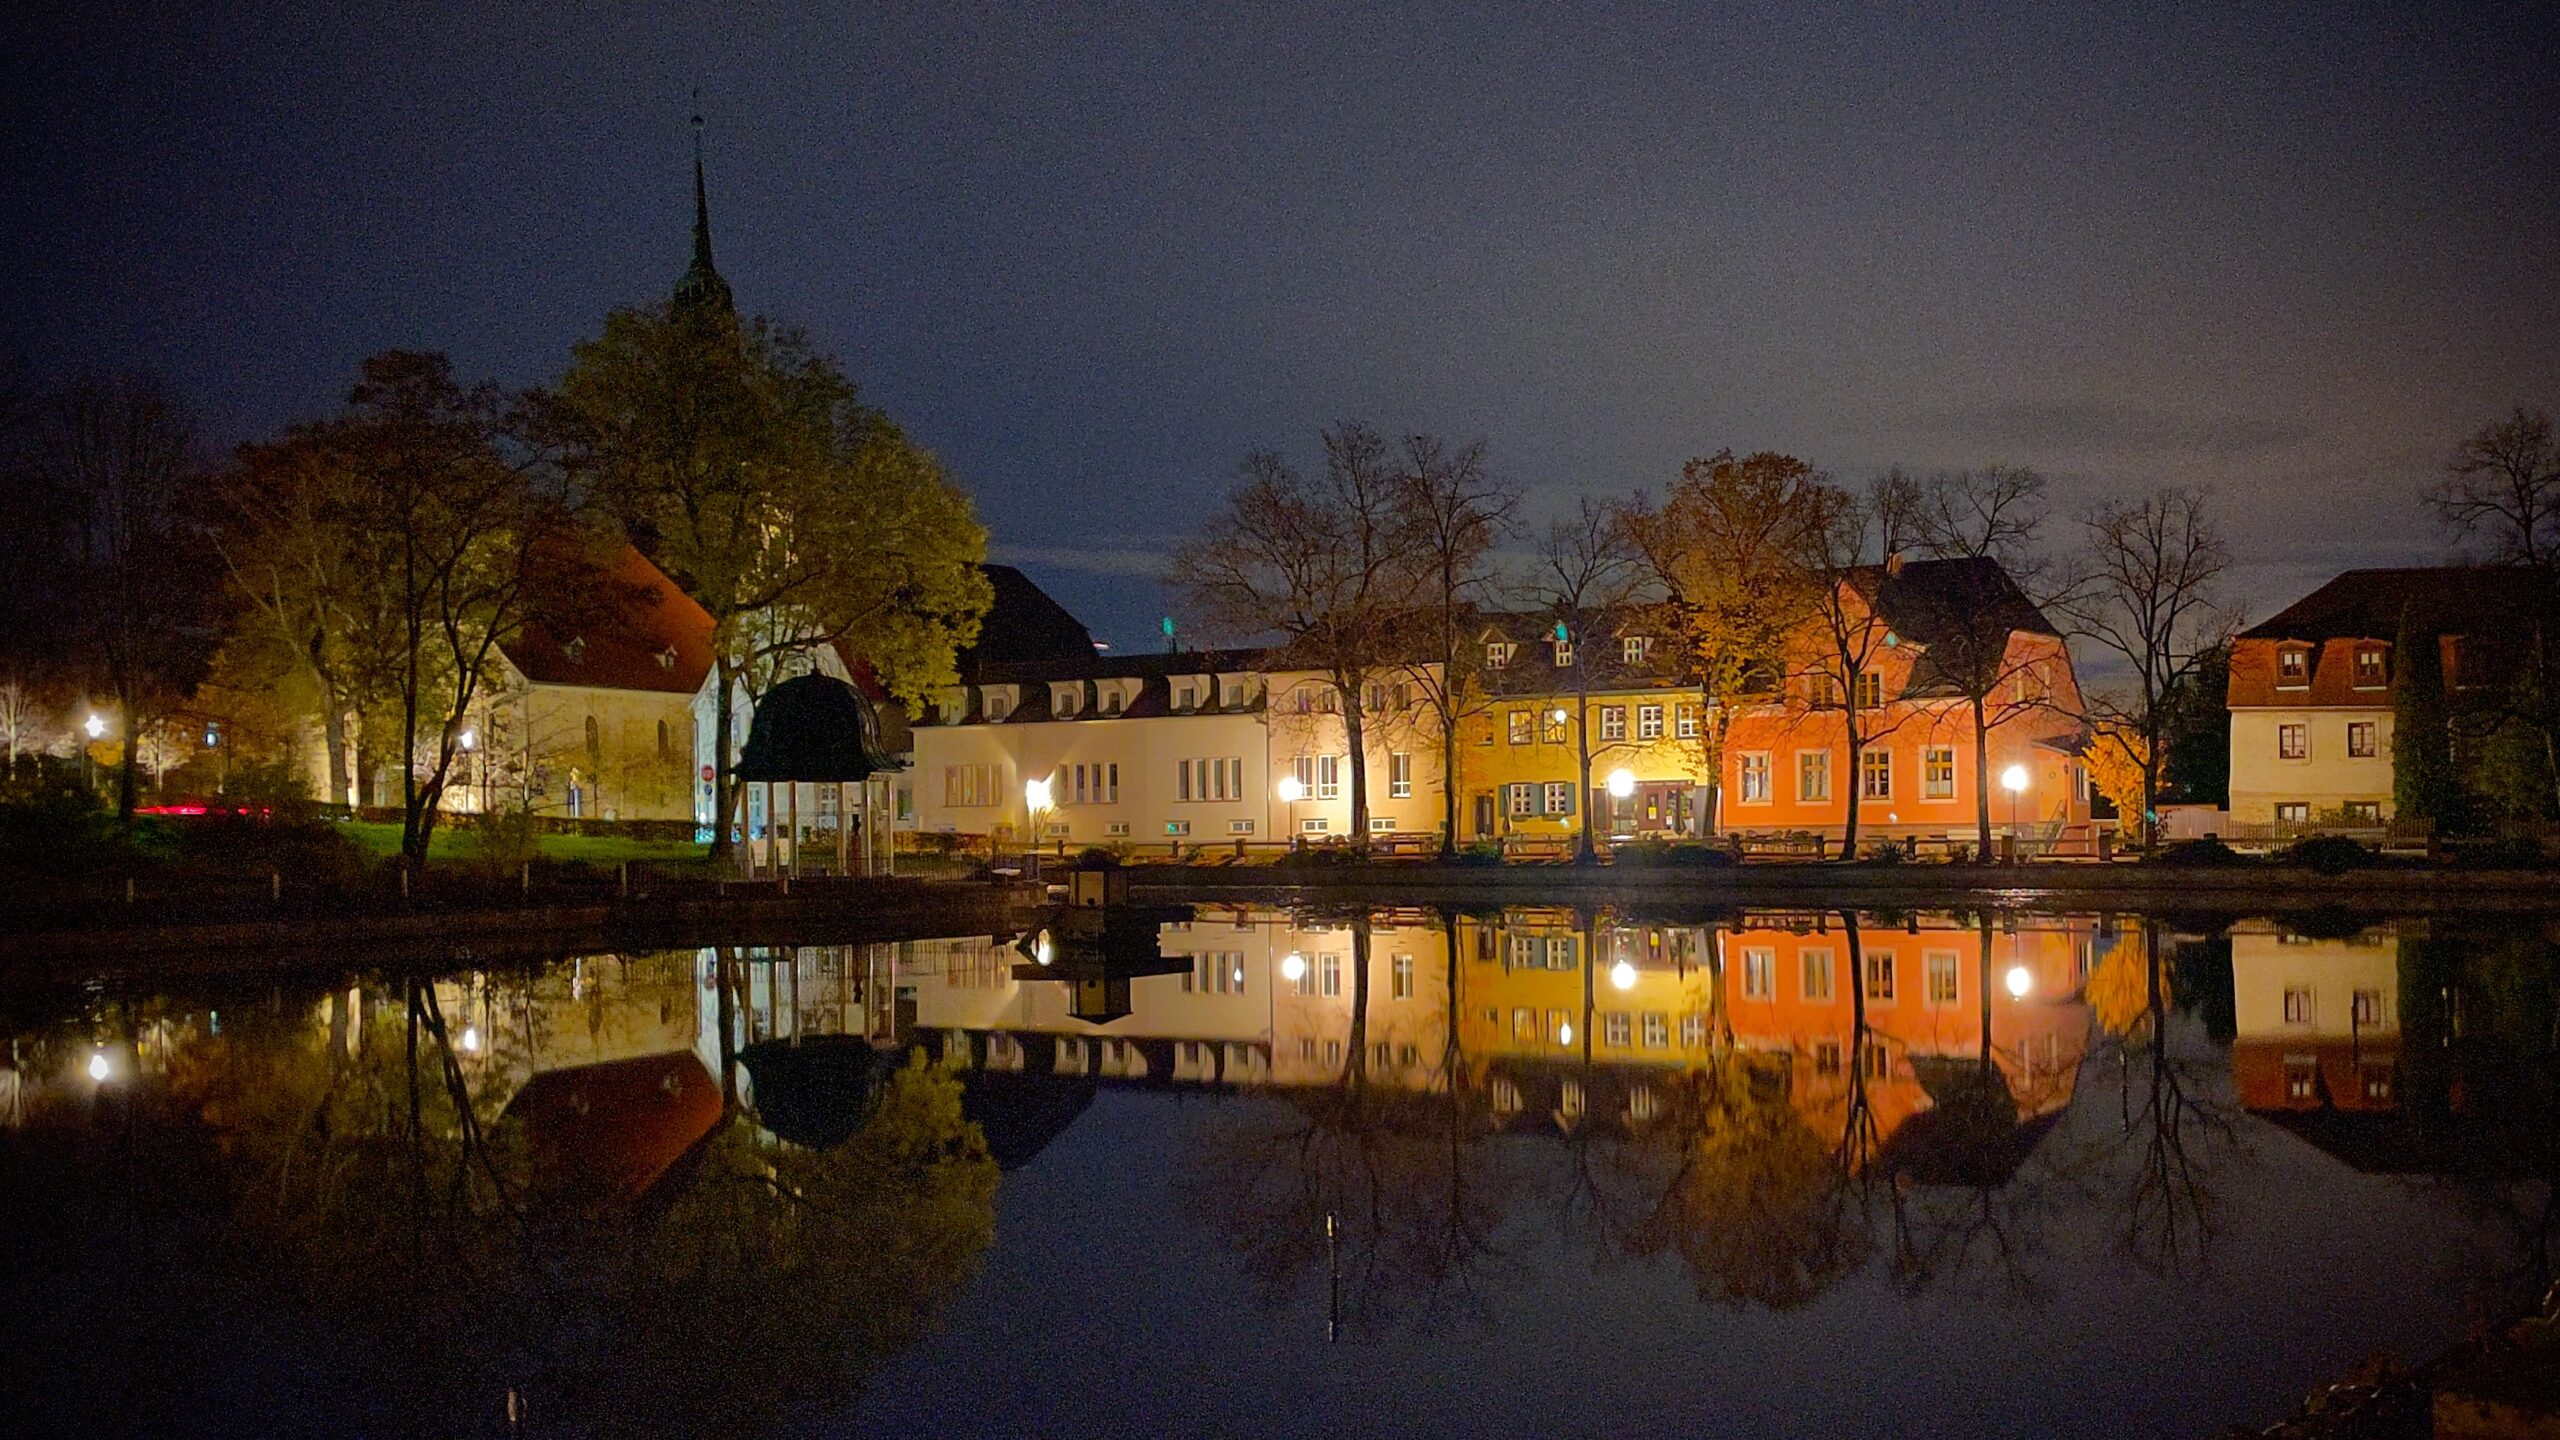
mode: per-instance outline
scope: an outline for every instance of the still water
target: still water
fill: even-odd
[[[309,983],[87,988],[0,1007],[0,1434],[1238,1434],[2201,1435],[2270,1422],[2369,1355],[2418,1360],[2542,1293],[2554,1266],[2556,944],[2538,924],[2012,914],[1299,911],[1260,907],[1063,913],[1042,933],[859,946],[591,955],[528,968],[401,976],[363,967]]]

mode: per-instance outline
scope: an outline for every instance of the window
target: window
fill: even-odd
[[[1298,757],[1295,764],[1296,775],[1303,792],[1318,800],[1338,799],[1340,795],[1339,768],[1340,757],[1328,755]]]
[[[1651,646],[1651,638],[1642,636],[1627,636],[1622,638],[1622,661],[1628,666],[1640,666],[1648,662]]]
[[[2306,649],[2288,647],[2280,650],[2278,656],[2278,684],[2280,688],[2303,688],[2307,686],[2309,657]]]
[[[1865,980],[1864,984],[1866,998],[1871,1002],[1892,1002],[1895,997],[1895,957],[1889,953],[1867,954],[1864,959]]]
[[[1567,740],[1567,712],[1559,707],[1546,712],[1542,729],[1542,739],[1544,743],[1561,744]]]
[[[2309,1100],[2316,1097],[2318,1085],[2318,1066],[2315,1056],[2287,1055],[2284,1060],[2287,1098],[2295,1100]]]
[[[1867,670],[1859,672],[1854,678],[1853,691],[1858,709],[1873,709],[1882,705],[1882,677],[1879,671]]]
[[[1771,797],[1770,777],[1771,764],[1770,756],[1765,752],[1747,752],[1739,755],[1737,761],[1737,781],[1738,803],[1767,803]]]
[[[1570,972],[1575,969],[1575,949],[1576,937],[1569,935],[1548,936],[1544,941],[1545,967],[1553,971]]]
[[[1924,784],[1923,797],[1929,799],[1949,799],[1954,797],[1956,785],[1956,752],[1953,746],[1933,746],[1927,748],[1924,755]]]
[[[1567,1118],[1578,1117],[1585,1111],[1586,1099],[1584,1087],[1578,1079],[1566,1079],[1559,1083],[1558,1112]]]
[[[2308,802],[2277,802],[2273,808],[2276,823],[2301,825],[2310,823],[2310,807]]]
[[[1824,1039],[1815,1041],[1812,1048],[1815,1073],[1819,1076],[1837,1076],[1842,1073],[1842,1047],[1837,1040]]]
[[[2343,803],[2342,808],[2345,819],[2358,824],[2375,825],[2381,823],[2380,801],[2349,801]]]
[[[1512,1036],[1515,1041],[1527,1041],[1535,1038],[1537,1021],[1535,1012],[1527,1008],[1515,1008],[1512,1013]]]
[[[1543,812],[1550,817],[1571,816],[1574,812],[1574,785],[1569,782],[1549,782],[1544,786],[1543,799]]]
[[[1394,833],[1397,828],[1397,822],[1391,817],[1372,817],[1369,822],[1369,828],[1372,833]]]
[[[1326,1040],[1324,1047],[1324,1059],[1327,1066],[1338,1066],[1342,1061],[1343,1044],[1340,1040]]]
[[[1890,1067],[1889,1055],[1881,1042],[1870,1040],[1860,1047],[1861,1072],[1871,1079],[1883,1079],[1889,1075]]]
[[[2368,646],[2357,649],[2354,664],[2354,685],[2359,689],[2382,688],[2387,684],[2386,653],[2380,648]]]
[[[1391,959],[1391,998],[1402,1000],[1412,998],[1414,991],[1414,962],[1412,956],[1399,954]]]
[[[1602,706],[1600,713],[1600,737],[1605,741],[1622,741],[1627,737],[1627,709],[1621,705]]]
[[[1658,703],[1641,705],[1638,709],[1638,724],[1637,735],[1640,740],[1657,740],[1662,738],[1664,727],[1664,707]]]
[[[1935,1007],[1954,1006],[1959,1000],[1959,959],[1956,954],[1941,952],[1925,956],[1926,1004]]]
[[[1801,960],[1803,999],[1813,1003],[1830,1003],[1835,999],[1834,955],[1829,949],[1809,949],[1802,952]]]
[[[1006,692],[989,691],[985,696],[984,709],[985,717],[989,722],[1002,721],[1009,716],[1012,703],[1011,695]]]
[[[1370,712],[1384,712],[1388,707],[1388,687],[1383,683],[1372,683],[1367,687],[1365,709]]]
[[[1485,663],[1488,670],[1500,670],[1506,668],[1516,649],[1515,645],[1508,642],[1496,641],[1487,643]]]
[[[1703,1013],[1689,1013],[1681,1018],[1681,1048],[1692,1050],[1705,1048],[1706,1018]]]
[[[1548,1035],[1551,1043],[1559,1045],[1569,1045],[1572,1040],[1573,1031],[1569,1012],[1561,1009],[1553,1009],[1548,1012]]]
[[[1807,687],[1809,701],[1812,707],[1819,709],[1837,708],[1839,704],[1839,688],[1830,675],[1817,673],[1808,678]]]
[[[1527,709],[1515,708],[1507,712],[1508,741],[1513,745],[1526,745],[1531,743],[1534,737],[1533,726],[1534,722],[1531,713]]]
[[[1122,713],[1124,702],[1123,693],[1116,687],[1105,692],[1102,702],[1104,713],[1109,716],[1116,716]]]
[[[1631,1044],[1632,1036],[1631,1017],[1628,1012],[1609,1012],[1603,1018],[1603,1039],[1606,1044],[1616,1047],[1625,1047]]]
[[[1248,836],[1254,834],[1256,829],[1256,823],[1252,818],[1231,820],[1227,829],[1231,835]]]
[[[1232,684],[1224,687],[1222,704],[1225,708],[1234,709],[1242,708],[1245,703],[1245,688],[1239,684]]]
[[[1055,691],[1055,713],[1058,718],[1072,718],[1078,713],[1081,701],[1080,692],[1072,687]]]
[[[2372,722],[2350,722],[2347,727],[2347,753],[2352,758],[2372,758],[2376,756],[2376,725]]]
[[[1412,755],[1407,752],[1394,752],[1389,755],[1389,794],[1391,798],[1410,798],[1413,793],[1412,770]]]
[[[1667,1014],[1660,1012],[1647,1012],[1643,1018],[1643,1043],[1646,1048],[1663,1049],[1669,1047],[1669,1026]]]
[[[1807,802],[1827,802],[1831,797],[1830,754],[1823,751],[1799,752],[1799,800]]]
[[[2279,725],[2279,758],[2286,760],[2302,760],[2308,757],[2307,725],[2299,723]]]
[[[1113,838],[1127,838],[1131,832],[1130,822],[1124,821],[1106,822],[1106,836]]]
[[[1307,834],[1322,834],[1329,832],[1329,817],[1307,817],[1298,822],[1300,831]]]
[[[1191,824],[1188,820],[1166,821],[1165,828],[1165,834],[1169,837],[1186,837],[1190,835],[1192,829]]]
[[[1892,759],[1890,750],[1878,748],[1863,749],[1860,758],[1860,794],[1863,799],[1890,799],[1892,791]]]
[[[945,767],[945,806],[951,808],[983,807],[997,804],[1001,790],[999,766],[985,764],[972,765],[950,765]]]
[[[2359,989],[2354,992],[2352,1004],[2353,1023],[2360,1029],[2383,1025],[2383,997],[2381,991],[2374,989]]]
[[[2313,1017],[2313,994],[2309,988],[2289,988],[2284,991],[2284,1022],[2293,1025],[2310,1025]]]
[[[1698,705],[1684,703],[1676,707],[1676,732],[1679,738],[1688,739],[1698,738],[1701,733]]]
[[[1241,995],[1246,994],[1244,952],[1210,952],[1194,956],[1194,969],[1192,975],[1186,977],[1184,990],[1223,995]]]
[[[1108,804],[1117,802],[1118,767],[1116,763],[1077,764],[1072,769],[1072,803],[1091,803]]]
[[[1326,998],[1340,997],[1342,991],[1342,958],[1337,954],[1325,954],[1318,958],[1319,993]]]
[[[1574,644],[1569,635],[1561,633],[1562,627],[1559,627],[1560,632],[1553,642],[1555,667],[1568,669],[1574,665]]]
[[[1742,990],[1744,998],[1751,1000],[1768,1000],[1774,998],[1774,952],[1765,948],[1752,948],[1744,950],[1742,958]]]
[[[600,766],[601,760],[601,736],[599,722],[595,716],[590,715],[584,719],[584,738],[585,746],[591,765]]]
[[[1505,786],[1507,815],[1516,819],[1533,817],[1537,812],[1538,787],[1532,784],[1520,783]]]

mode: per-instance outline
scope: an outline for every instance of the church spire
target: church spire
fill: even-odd
[[[674,288],[673,307],[678,313],[707,311],[733,317],[734,305],[729,287],[716,270],[713,262],[703,156],[703,116],[698,111],[691,117],[694,134],[694,173],[696,208],[691,264]]]

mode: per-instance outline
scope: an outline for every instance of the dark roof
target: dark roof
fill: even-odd
[[[1088,628],[1018,569],[1010,566],[990,564],[980,567],[991,585],[992,599],[977,640],[956,657],[958,673],[963,682],[982,683],[981,672],[990,667],[1089,663],[1097,654]]]
[[[752,1080],[753,1108],[764,1127],[783,1140],[812,1149],[831,1148],[854,1135],[874,1110],[881,1081],[898,1060],[858,1035],[795,1035],[745,1046],[736,1053]]]
[[[1253,649],[1118,655],[1093,654],[1056,660],[982,666],[972,684],[1021,686],[1014,706],[999,724],[1043,723],[1061,718],[1053,714],[1051,684],[1085,682],[1087,687],[1077,714],[1066,718],[1077,722],[1150,717],[1174,713],[1173,676],[1235,674],[1259,669],[1268,652]],[[1106,712],[1099,706],[1090,682],[1116,679],[1141,681],[1137,692],[1119,712]],[[1222,694],[1198,699],[1186,714],[1258,713],[1266,703],[1259,694],[1240,707],[1225,707]],[[973,693],[966,723],[987,723],[979,695]],[[927,723],[945,719],[928,707]]]
[[[1874,598],[1877,613],[1897,635],[1925,646],[1960,644],[1973,637],[2003,636],[2019,632],[2054,635],[2060,632],[2022,591],[1996,559],[1974,558],[1906,561],[1896,573],[1886,567],[1862,567],[1856,576],[1860,589]]]
[[[903,768],[905,764],[886,748],[878,710],[850,684],[822,674],[806,674],[777,684],[756,707],[750,732],[734,771],[737,779],[762,782],[831,782],[864,780],[879,772]]]
[[[508,661],[530,682],[687,694],[699,692],[713,664],[713,621],[706,611],[636,549],[626,543],[610,564],[602,602],[606,610],[596,623],[582,625],[574,634],[556,634],[553,627],[531,622],[500,646]]]
[[[2405,609],[2422,629],[2443,633],[2473,632],[2508,623],[2530,610],[2540,585],[2532,571],[2519,567],[2442,566],[2438,567],[2349,570],[2339,575],[2269,619],[2241,632],[2241,638],[2304,641],[2356,638],[2391,639],[2397,635]]]
[[[1670,643],[1670,622],[1653,606],[1629,605],[1586,614],[1579,628],[1567,627],[1573,642],[1574,664],[1565,667],[1555,664],[1555,632],[1561,617],[1546,612],[1485,612],[1469,622],[1469,636],[1482,642],[1498,636],[1519,647],[1503,667],[1480,670],[1481,682],[1495,695],[1551,695],[1583,689],[1597,691],[1681,688],[1677,645]],[[1654,640],[1645,661],[1631,665],[1625,659],[1623,640],[1637,635]]]

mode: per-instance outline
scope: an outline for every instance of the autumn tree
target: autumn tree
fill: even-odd
[[[1807,513],[1791,557],[1809,616],[1793,667],[1806,686],[1797,702],[1810,710],[1838,709],[1845,739],[1846,799],[1842,860],[1856,859],[1860,824],[1863,755],[1909,718],[1884,693],[1884,654],[1899,640],[1877,614],[1878,599],[1906,531],[1902,497],[1889,486],[1877,485],[1863,495],[1826,483],[1817,483],[1806,497]]]
[[[2499,767],[2527,781],[2519,798],[2532,813],[2560,802],[2560,678],[2560,440],[2546,411],[2518,406],[2507,418],[2483,425],[2459,445],[2428,499],[2441,525],[2458,542],[2479,547],[2494,563],[2525,568],[2533,582],[2519,619],[2523,632],[2513,648],[2522,661],[2496,705],[2476,704],[2460,720],[2466,731],[2477,731],[2483,753],[2497,752],[2516,762]],[[2522,728],[2541,749],[2540,758],[2519,755]]]
[[[1730,449],[1689,461],[1659,506],[1639,498],[1620,512],[1620,525],[1659,591],[1684,672],[1701,694],[1700,768],[1709,789],[1707,826],[1720,824],[1724,748],[1733,715],[1745,695],[1771,684],[1783,666],[1781,658],[1789,628],[1810,608],[1800,572],[1789,559],[1804,550],[1803,530],[1819,512],[1820,474],[1793,456],[1761,451],[1738,459]]]
[[[723,286],[714,303],[698,295],[667,305],[616,310],[599,336],[578,346],[570,372],[537,405],[543,428],[579,489],[712,616],[715,658],[715,853],[727,853],[738,789],[733,778],[737,696],[758,694],[830,646],[860,654],[891,693],[914,705],[955,679],[955,652],[973,641],[992,594],[981,568],[987,538],[966,495],[887,416],[861,402],[853,382],[798,331],[730,313]]]
[[[2134,816],[2146,845],[2152,843],[2164,739],[2176,721],[2181,687],[2230,639],[2239,617],[2222,599],[2221,583],[2231,561],[2228,546],[2207,513],[2207,492],[2199,488],[2162,487],[2138,499],[2105,501],[2083,520],[2086,584],[2067,609],[2079,633],[2118,657],[2128,672],[2119,689],[2090,707],[2102,722],[2112,722],[2139,740],[2142,751],[2141,801]]]
[[[141,738],[192,690],[218,638],[220,619],[200,537],[201,463],[192,422],[174,395],[155,378],[131,376],[76,378],[43,399],[33,420],[31,480],[42,497],[36,507],[62,528],[30,538],[62,547],[41,559],[57,576],[47,604],[66,631],[66,659],[114,698],[120,728],[115,803],[119,820],[129,820],[136,803]]]
[[[1271,639],[1270,669],[1314,671],[1329,685],[1343,717],[1350,768],[1351,844],[1365,849],[1370,834],[1365,701],[1370,682],[1403,665],[1402,626],[1410,614],[1416,557],[1409,551],[1393,460],[1384,438],[1368,426],[1345,422],[1323,432],[1323,471],[1306,475],[1276,451],[1257,451],[1244,460],[1239,483],[1196,538],[1175,550],[1167,582],[1212,632],[1238,640]]]
[[[1459,831],[1461,722],[1483,708],[1482,651],[1469,632],[1495,581],[1491,560],[1496,546],[1512,531],[1519,493],[1490,475],[1481,441],[1453,448],[1436,436],[1414,433],[1403,440],[1392,500],[1400,547],[1418,574],[1406,627],[1413,639],[1400,668],[1423,698],[1437,728],[1441,759],[1443,818],[1441,848],[1444,857],[1455,852]]]
[[[1599,674],[1611,667],[1606,648],[1614,622],[1623,617],[1642,592],[1646,576],[1640,559],[1618,519],[1618,507],[1584,496],[1574,511],[1550,524],[1525,591],[1534,609],[1554,627],[1560,680],[1572,697],[1579,822],[1576,857],[1587,862],[1596,857],[1592,776],[1595,750],[1589,699]]]

